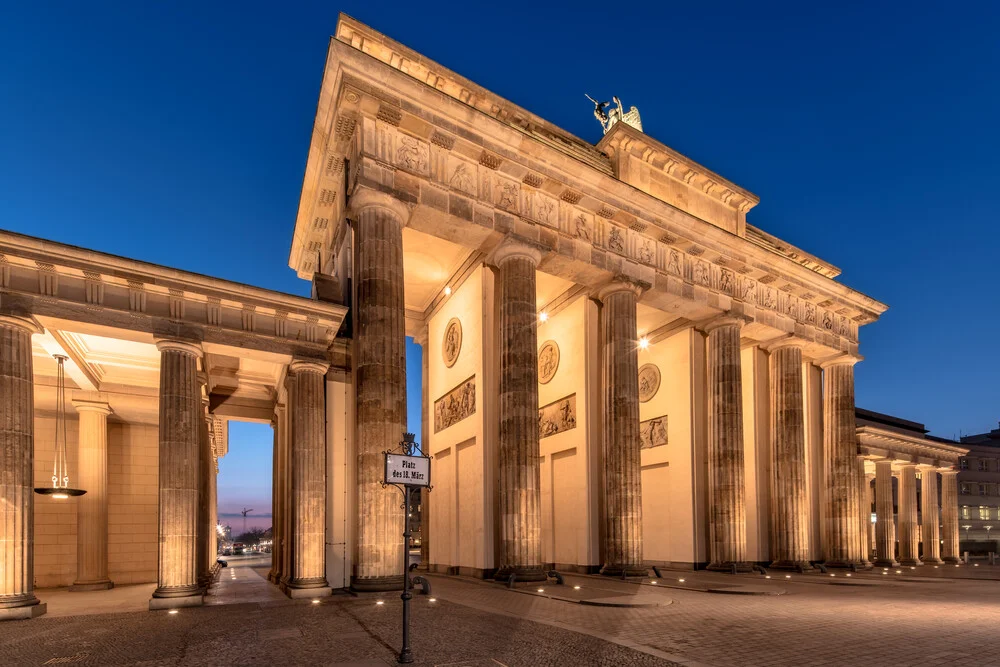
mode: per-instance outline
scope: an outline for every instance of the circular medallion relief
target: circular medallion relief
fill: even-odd
[[[547,384],[553,378],[557,371],[560,358],[560,351],[556,342],[552,340],[548,340],[541,345],[538,354],[538,379],[541,384]]]
[[[646,402],[653,398],[659,388],[661,376],[658,367],[653,364],[646,364],[639,368],[638,374],[639,402]]]
[[[446,367],[452,367],[456,362],[461,350],[462,342],[462,328],[459,318],[452,318],[448,323],[445,329],[444,337],[442,343],[442,356]]]

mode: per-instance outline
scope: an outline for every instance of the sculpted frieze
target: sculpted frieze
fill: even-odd
[[[693,263],[692,272],[692,279],[695,284],[706,286],[710,286],[711,281],[709,264],[705,261],[696,259]]]
[[[594,228],[593,217],[577,209],[573,209],[570,230],[573,235],[577,238],[592,243],[594,238]]]
[[[544,438],[572,429],[576,427],[576,397],[575,393],[547,405],[539,409],[539,437]]]
[[[526,217],[550,227],[556,227],[558,224],[558,203],[555,198],[532,189],[524,188],[522,190],[523,195],[522,214]]]
[[[447,183],[451,188],[472,196],[476,196],[476,176],[477,166],[473,163],[454,156],[449,156],[447,173],[448,177]]]
[[[614,225],[608,225],[608,235],[607,248],[616,253],[624,255],[626,251],[625,246],[625,230]]]
[[[677,276],[681,276],[683,271],[683,263],[681,253],[675,249],[671,249],[668,254],[668,257],[666,269],[667,272]]]
[[[448,428],[472,415],[476,412],[475,377],[474,375],[450,391],[444,396],[435,401],[434,408],[434,432],[437,433]]]
[[[640,422],[640,437],[641,449],[647,449],[668,445],[668,417],[665,415]]]
[[[499,208],[515,213],[519,212],[520,186],[518,183],[499,176],[494,176],[493,191],[495,205]]]
[[[640,262],[649,265],[653,265],[655,260],[655,254],[656,246],[654,240],[647,238],[639,237],[637,244],[636,255],[636,259]]]
[[[452,318],[446,326],[444,336],[442,343],[442,356],[445,366],[451,368],[456,362],[461,350],[463,333],[460,320],[457,318]]]
[[[638,396],[641,403],[647,402],[653,398],[659,389],[661,378],[660,372],[657,366],[651,363],[647,363],[640,367],[638,373]]]
[[[720,271],[719,290],[731,296],[735,294],[735,277],[732,271],[724,268]]]
[[[424,142],[404,134],[400,134],[399,141],[396,149],[395,164],[408,170],[417,173],[426,175],[429,170],[429,146]]]

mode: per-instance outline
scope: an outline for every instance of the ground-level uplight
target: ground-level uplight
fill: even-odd
[[[437,601],[436,598],[432,598],[434,597],[428,599],[428,601],[432,603]]]
[[[178,610],[174,609],[168,611],[168,614],[174,615],[179,613]]]
[[[378,606],[384,605],[384,601],[382,600],[377,600],[376,603],[377,607]]]
[[[791,575],[785,575],[786,580],[791,578]]]
[[[573,587],[575,591],[576,590],[580,590],[582,588],[578,585],[577,585]]]
[[[318,599],[313,599],[312,602],[312,604],[320,604],[320,600]]]
[[[542,593],[544,592],[544,588],[539,588],[538,587],[537,592]]]

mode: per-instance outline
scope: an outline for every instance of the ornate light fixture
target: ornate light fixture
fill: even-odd
[[[54,444],[54,459],[52,481],[52,486],[34,488],[34,492],[43,495],[49,495],[54,499],[66,499],[72,496],[81,496],[87,491],[69,487],[69,479],[66,448],[67,446],[65,404],[65,380],[64,363],[68,357],[61,355],[53,355],[58,364],[56,407],[56,418]]]

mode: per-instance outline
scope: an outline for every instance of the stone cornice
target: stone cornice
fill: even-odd
[[[759,197],[735,184],[687,157],[670,148],[641,131],[625,123],[616,123],[597,145],[598,149],[613,156],[621,152],[629,153],[677,181],[693,186],[724,205],[742,213],[746,213],[760,202]]]
[[[286,294],[13,233],[0,231],[0,259],[6,268],[4,284],[0,285],[0,314],[25,317],[35,315],[151,333],[156,337],[180,337],[196,341],[209,341],[267,351],[323,357],[347,313],[346,307]]]
[[[867,425],[856,428],[861,454],[869,457],[894,459],[894,461],[907,462],[918,465],[930,465],[940,468],[945,468],[957,464],[960,457],[968,453],[967,449],[900,433],[887,429]]]

